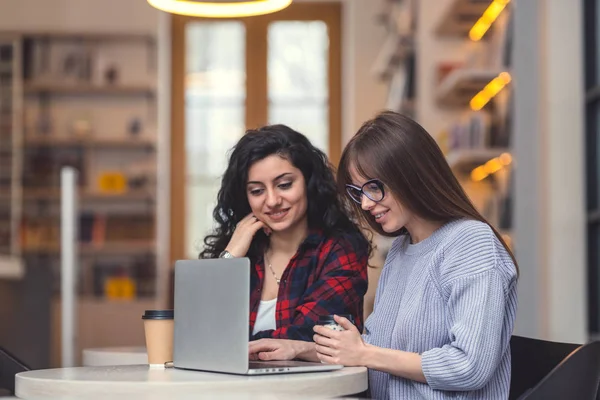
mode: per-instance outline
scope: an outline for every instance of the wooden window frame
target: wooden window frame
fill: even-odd
[[[247,93],[245,107],[245,121],[247,129],[265,125],[268,121],[267,54],[267,37],[269,24],[278,21],[322,21],[327,25],[329,38],[328,86],[329,94],[329,146],[328,155],[333,165],[337,165],[341,154],[342,141],[341,122],[341,19],[342,5],[338,2],[322,2],[318,3],[296,3],[277,13],[254,17],[232,20],[244,22],[246,29],[246,89]],[[171,27],[172,42],[171,123],[170,220],[171,224],[170,235],[170,256],[171,266],[177,260],[186,258],[185,245],[186,176],[185,113],[184,101],[185,91],[185,27],[188,22],[203,20],[199,18],[173,15]]]

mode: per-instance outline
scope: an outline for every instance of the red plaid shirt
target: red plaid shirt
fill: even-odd
[[[279,338],[312,341],[313,327],[318,321],[319,316],[334,314],[351,314],[359,330],[363,329],[363,298],[367,290],[367,275],[368,249],[366,241],[357,234],[332,237],[325,237],[321,232],[315,231],[310,233],[284,271],[280,282],[275,313],[276,329],[263,331],[251,336],[250,340],[265,338]],[[265,270],[262,256],[254,265],[251,272],[250,321],[249,320],[251,334],[257,317]]]

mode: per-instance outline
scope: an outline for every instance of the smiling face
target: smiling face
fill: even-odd
[[[372,215],[368,218],[373,218],[376,223],[380,224],[383,230],[388,233],[393,233],[405,227],[414,219],[414,215],[400,203],[388,189],[386,185],[385,190],[385,194],[382,200],[377,202],[371,200],[366,196],[362,194],[361,208]],[[360,175],[355,167],[352,164],[349,169],[350,176],[352,180],[352,184],[358,187],[362,187],[371,178],[366,178]]]
[[[284,158],[277,155],[271,155],[252,164],[248,172],[247,193],[248,201],[253,214],[260,220],[266,223],[273,232],[282,232],[293,229],[307,220],[307,196],[305,179],[301,171]]]

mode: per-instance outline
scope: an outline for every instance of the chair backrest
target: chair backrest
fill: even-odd
[[[12,395],[14,395],[15,385],[15,376],[17,373],[30,370],[30,368],[5,349],[0,346],[0,388],[8,391]]]
[[[595,400],[598,394],[598,389],[600,382],[600,341],[596,341],[579,347],[575,350],[563,360],[534,387],[521,398],[524,400],[533,400],[542,399],[546,400],[561,399]]]
[[[564,343],[541,340],[513,335],[510,342],[511,350],[511,360],[512,368],[509,400],[516,400],[526,392],[533,388],[563,360],[576,349],[581,346],[578,344]]]

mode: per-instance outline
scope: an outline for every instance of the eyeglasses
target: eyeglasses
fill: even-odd
[[[385,195],[384,184],[380,180],[376,179],[372,179],[363,184],[361,187],[349,184],[346,185],[346,190],[351,199],[360,205],[362,202],[362,196],[363,194],[372,201],[377,202],[382,201]]]

